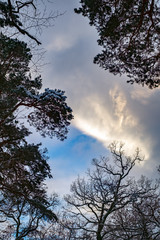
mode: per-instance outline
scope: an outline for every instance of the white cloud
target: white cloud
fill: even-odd
[[[75,107],[75,118],[74,122],[75,126],[85,133],[97,139],[103,143],[107,147],[113,141],[120,141],[126,143],[127,151],[133,151],[138,147],[143,150],[146,159],[148,159],[150,155],[150,148],[152,145],[149,138],[143,139],[143,126],[140,124],[139,119],[130,107],[127,97],[118,85],[108,90],[108,93],[105,102],[103,94],[102,96],[100,91],[98,98],[92,94],[83,99],[80,103],[81,107],[77,109]]]

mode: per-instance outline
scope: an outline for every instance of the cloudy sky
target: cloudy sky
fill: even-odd
[[[88,19],[74,13],[74,8],[78,6],[79,0],[54,0],[53,9],[60,12],[65,12],[62,16],[57,18],[53,28],[44,29],[41,38],[44,47],[47,51],[45,57],[45,61],[50,62],[42,68],[42,72],[44,87],[48,87],[53,89],[58,88],[65,91],[67,98],[68,105],[73,109],[74,119],[71,125],[67,140],[61,143],[55,139],[43,139],[42,142],[49,150],[50,162],[54,178],[48,182],[49,192],[55,191],[61,194],[69,192],[70,183],[79,175],[83,175],[86,170],[90,165],[92,158],[108,155],[107,145],[113,141],[120,141],[125,143],[126,150],[130,155],[137,146],[141,149],[145,159],[143,166],[137,166],[136,170],[132,174],[143,174],[154,177],[159,162],[160,150],[160,112],[159,108],[160,102],[160,90],[152,90],[136,85],[127,85],[125,76],[114,76],[93,63],[93,58],[100,50],[96,42],[98,37],[94,27],[90,27],[88,23]],[[33,138],[38,136],[32,136]]]

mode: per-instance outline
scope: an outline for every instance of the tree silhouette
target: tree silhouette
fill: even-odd
[[[160,235],[160,217],[159,213],[160,209],[160,200],[159,196],[160,192],[160,187],[159,183],[156,183],[152,180],[146,178],[146,177],[142,176],[135,184],[137,188],[142,187],[142,189],[146,191],[146,194],[144,194],[143,198],[139,198],[138,195],[135,195],[132,203],[120,210],[115,213],[112,219],[112,224],[111,228],[112,230],[110,235],[110,239],[114,239],[116,240],[120,239],[124,240],[128,239],[139,240],[149,240],[151,239],[158,240]]]
[[[122,144],[112,143],[110,146],[111,155],[99,159],[95,159],[92,161],[93,165],[87,172],[87,174],[83,178],[79,177],[71,184],[71,193],[66,195],[60,213],[58,213],[58,222],[45,225],[47,226],[42,225],[30,234],[31,239],[41,240],[39,239],[72,240],[70,239],[79,240],[132,240],[158,240],[160,235],[160,217],[159,213],[160,209],[160,187],[159,180],[152,180],[142,175],[138,180],[130,175],[132,170],[137,162],[143,160],[137,148],[133,156],[128,156],[125,152]]]
[[[72,223],[74,223],[73,228],[76,232],[76,239],[108,240],[125,239],[123,240],[131,239],[140,240],[144,239],[148,240],[153,238],[158,240],[159,236],[159,207],[159,185],[154,183],[143,176],[137,181],[132,177],[130,175],[131,170],[133,169],[137,161],[142,161],[138,149],[132,157],[125,154],[123,145],[114,143],[110,144],[111,158],[93,159],[93,167],[87,172],[87,176],[83,178],[78,177],[78,178],[71,186],[71,194],[66,195],[65,199],[67,203],[66,211],[70,217]],[[146,225],[149,235],[146,234]],[[144,217],[146,221],[144,224]]]
[[[47,158],[45,152],[40,149],[40,144],[28,144],[26,139],[31,133],[26,126],[26,121],[38,131],[39,131],[42,136],[47,136],[51,137],[55,136],[61,140],[65,140],[68,130],[67,128],[72,118],[72,111],[65,102],[66,98],[63,91],[46,89],[44,92],[40,92],[42,85],[40,76],[32,79],[28,66],[31,56],[30,52],[26,44],[15,39],[11,39],[1,34],[0,43],[2,47],[0,51],[0,70],[0,102],[1,106],[0,113],[0,183],[0,192],[1,197],[0,202],[0,218],[8,220],[11,215],[11,210],[16,208],[17,204],[22,205],[25,203],[23,207],[29,206],[46,219],[57,219],[55,214],[51,211],[47,210],[48,203],[44,182],[47,177],[51,177],[50,168],[47,162]],[[23,107],[25,116],[22,113]],[[16,211],[12,210],[12,215]]]
[[[41,32],[43,27],[48,27],[53,25],[54,18],[55,19],[60,15],[62,15],[57,12],[52,12],[51,10],[49,13],[47,7],[45,3],[51,2],[47,0],[47,1],[44,2],[43,0],[39,1],[39,3],[35,0],[18,1],[14,0],[7,0],[5,1],[0,1],[0,25],[3,29],[4,30],[1,30],[6,32],[6,27],[8,27],[10,31],[7,31],[8,35],[12,36],[13,35],[17,35],[19,32],[21,35],[25,35],[30,39],[34,41],[39,45],[42,43],[37,39],[36,34],[37,32]],[[31,34],[31,29],[34,29],[34,35],[32,32]]]
[[[27,137],[31,134],[30,126],[32,126],[44,137],[48,136],[52,138],[54,136],[61,140],[66,138],[68,131],[68,127],[73,117],[71,108],[67,106],[65,92],[58,89],[53,90],[48,88],[42,91],[42,82],[41,75],[33,78],[29,66],[32,56],[31,52],[26,43],[15,38],[4,34],[6,27],[16,28],[19,32],[26,35],[37,42],[35,38],[28,32],[26,34],[25,26],[20,20],[20,15],[27,7],[34,6],[35,1],[8,1],[0,1],[0,25],[2,29],[0,36],[0,128],[0,221],[5,223],[6,227],[12,231],[16,240],[20,240],[27,236],[30,232],[36,229],[41,221],[57,220],[57,216],[54,212],[54,207],[56,204],[56,198],[51,205],[51,200],[47,194],[47,189],[45,183],[46,178],[51,178],[51,171],[47,161],[46,149],[42,149],[40,144],[34,144],[28,143]]]
[[[107,69],[114,74],[126,74],[129,78],[128,82],[133,83],[135,82],[141,84],[142,86],[146,85],[150,88],[158,87],[160,83],[160,52],[159,48],[160,42],[160,28],[159,24],[160,20],[160,1],[150,0],[116,0],[112,1],[108,0],[81,0],[80,2],[81,6],[75,10],[76,13],[80,13],[84,16],[89,18],[89,23],[97,29],[99,36],[98,43],[102,48],[102,52],[94,58],[94,62],[98,64],[107,71]]]
[[[15,236],[15,240],[21,240],[28,236],[29,239],[29,235],[34,232],[39,228],[40,224],[45,224],[46,220],[55,224],[55,222],[57,219],[56,215],[53,213],[58,203],[57,197],[56,194],[49,198],[44,197],[44,195],[40,194],[39,196],[38,194],[34,197],[36,197],[36,202],[37,206],[26,200],[26,198],[21,198],[23,197],[18,198],[16,197],[12,197],[11,202],[8,197],[5,200],[5,204],[2,205],[0,210],[3,215],[8,221],[7,227],[2,230],[1,229],[1,234],[3,237],[3,239],[8,235],[10,234],[10,238]],[[13,202],[13,198],[14,198],[14,204]],[[42,201],[43,199],[43,203],[42,205]]]
[[[88,171],[87,178],[78,178],[71,186],[71,194],[66,196],[65,199],[68,205],[67,210],[70,214],[71,220],[72,218],[76,225],[75,229],[79,230],[79,239],[83,239],[82,236],[88,236],[85,239],[89,236],[91,237],[88,239],[98,239],[96,240],[110,239],[110,234],[113,230],[109,227],[112,225],[112,219],[115,213],[126,206],[131,203],[134,196],[136,193],[141,199],[146,192],[143,188],[135,189],[134,186],[134,182],[128,177],[132,169],[135,165],[137,161],[141,161],[138,149],[133,157],[125,155],[123,148],[123,145],[118,146],[115,142],[109,146],[112,154],[112,158],[114,162],[114,165],[111,165],[108,158],[94,159],[93,162],[93,169]]]

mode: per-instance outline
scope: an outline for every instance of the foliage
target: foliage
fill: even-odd
[[[22,239],[37,228],[42,221],[57,221],[57,217],[53,210],[57,204],[57,197],[54,195],[52,199],[48,198],[45,182],[46,178],[51,178],[51,171],[47,161],[46,149],[42,150],[40,144],[34,144],[28,143],[27,138],[31,133],[30,126],[32,126],[43,136],[56,137],[61,140],[65,139],[68,132],[68,127],[73,117],[71,108],[66,104],[66,97],[63,91],[57,90],[46,89],[42,92],[42,81],[41,76],[32,77],[29,65],[32,57],[31,51],[25,42],[10,37],[4,34],[5,30],[0,33],[0,128],[0,220],[6,227],[3,233],[1,228],[2,239],[7,236],[14,236],[16,240]],[[0,25],[3,31],[7,27],[16,28],[20,33],[28,35],[31,39],[36,40],[30,33],[24,30],[23,22],[20,21],[20,12],[30,6],[35,6],[33,1],[9,1],[0,1]]]
[[[129,78],[128,82],[134,83],[135,82],[142,85],[146,85],[151,88],[158,87],[160,84],[159,74],[160,76],[160,53],[159,49],[160,41],[160,28],[159,24],[160,20],[160,1],[151,0],[147,1],[143,0],[113,0],[115,1],[108,0],[80,0],[81,5],[79,9],[75,9],[76,13],[80,13],[84,16],[89,18],[89,23],[97,29],[99,36],[98,43],[102,48],[102,53],[98,54],[94,59],[95,63],[99,64],[102,68],[107,69],[114,74],[126,74]]]
[[[1,91],[0,101],[2,106],[0,111],[1,117],[0,124],[4,123],[2,130],[7,123],[7,133],[9,127],[14,128],[13,122],[17,120],[15,115],[14,117],[15,111],[17,114],[18,108],[25,107],[32,110],[27,116],[27,119],[31,125],[35,126],[37,130],[41,132],[41,134],[45,136],[47,135],[51,136],[51,137],[55,135],[62,140],[65,138],[67,131],[67,127],[69,123],[72,118],[71,110],[65,102],[66,98],[63,91],[59,90],[55,90],[45,89],[45,92],[39,92],[42,86],[40,75],[33,80],[31,77],[28,66],[31,56],[26,44],[17,40],[7,38],[1,34],[0,45],[2,46],[2,50],[0,54],[1,59],[1,66],[0,64],[1,71],[0,75]],[[15,124],[17,125],[17,121]],[[15,130],[14,133],[15,136]]]

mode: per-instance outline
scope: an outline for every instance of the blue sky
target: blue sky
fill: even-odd
[[[127,85],[125,76],[114,76],[103,70],[93,63],[93,58],[100,50],[96,42],[98,37],[94,28],[89,26],[88,20],[81,16],[74,13],[74,8],[78,6],[79,0],[54,0],[52,7],[54,11],[64,12],[64,14],[56,19],[53,27],[43,30],[41,37],[42,43],[46,51],[45,57],[45,61],[50,63],[41,68],[44,88],[48,87],[53,89],[58,88],[65,91],[69,106],[73,109],[74,119],[71,125],[67,140],[60,142],[55,139],[41,139],[35,135],[32,138],[43,142],[43,146],[48,148],[50,158],[49,162],[52,168],[54,179],[47,181],[49,192],[55,191],[61,194],[69,192],[70,183],[79,175],[83,175],[89,166],[92,158],[107,155],[108,152],[107,147],[113,140],[121,141],[125,143],[127,153],[132,154],[135,148],[139,147],[146,159],[143,166],[137,166],[133,174],[144,174],[150,176],[154,176],[156,172],[156,168],[159,164],[160,148],[160,113],[159,109],[160,101],[160,93],[159,89],[152,90],[136,85]]]
[[[103,155],[107,155],[108,153],[107,149],[103,147],[101,143],[94,138],[88,136],[81,131],[73,127],[72,127],[68,135],[68,139],[63,142],[59,143],[55,148],[53,144],[46,144],[49,152],[50,158],[49,163],[52,169],[53,179],[47,181],[50,194],[54,191],[58,192],[62,195],[68,193],[70,186],[71,182],[76,179],[78,175],[84,175],[87,169],[90,165],[91,159],[100,157]]]

